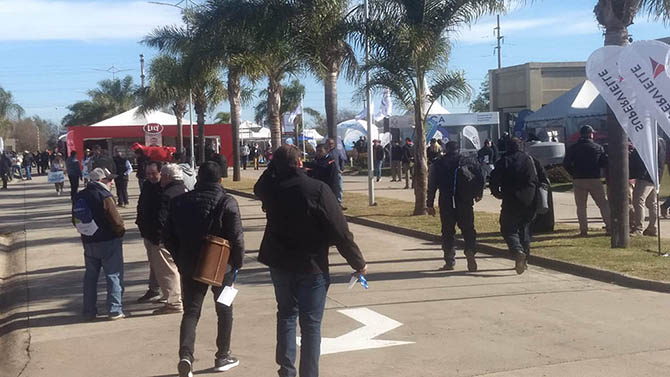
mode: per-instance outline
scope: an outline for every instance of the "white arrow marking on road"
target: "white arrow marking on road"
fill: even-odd
[[[400,345],[413,344],[414,342],[382,340],[374,340],[373,338],[392,330],[403,325],[401,323],[371,310],[366,308],[356,308],[354,309],[337,310],[341,313],[363,324],[364,326],[343,335],[333,338],[322,338],[321,345],[321,355],[369,349],[381,348]],[[298,343],[300,345],[300,337],[297,337]]]

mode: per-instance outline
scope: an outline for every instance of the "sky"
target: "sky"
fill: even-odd
[[[181,23],[180,10],[174,7],[153,4],[146,1],[121,0],[0,0],[0,86],[10,91],[29,117],[35,115],[59,123],[68,112],[67,106],[87,98],[86,92],[96,87],[101,80],[130,75],[140,84],[139,54],[144,54],[147,67],[158,51],[138,42],[156,27]],[[502,48],[502,67],[533,62],[585,61],[592,52],[603,44],[603,36],[593,16],[593,10],[596,0],[538,0],[527,6],[517,8],[501,16],[501,28],[504,41]],[[494,30],[496,16],[486,16],[450,35],[453,48],[448,62],[450,70],[462,70],[476,94],[489,69],[495,69],[497,65]],[[635,40],[653,39],[670,36],[664,23],[639,15],[628,31]],[[322,85],[306,72],[297,76],[306,88],[304,106],[324,112],[324,97]],[[338,84],[339,108],[360,111],[365,106],[354,98],[355,85],[342,79]],[[456,113],[468,112],[467,103],[444,103],[449,111]],[[243,119],[254,120],[253,105],[264,99],[257,97],[242,112]],[[228,103],[222,103],[216,111],[228,111]],[[168,3],[176,4],[179,0],[163,0]],[[381,98],[374,99],[377,109]],[[402,111],[396,104],[394,113]]]

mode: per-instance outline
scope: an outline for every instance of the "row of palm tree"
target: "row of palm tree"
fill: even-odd
[[[67,107],[70,112],[63,118],[61,123],[65,126],[93,124],[137,106],[137,86],[134,84],[131,76],[127,76],[122,79],[113,79],[103,80],[98,83],[98,87],[87,92],[90,99],[77,102]]]
[[[0,136],[7,136],[11,130],[12,120],[21,118],[25,113],[24,109],[16,102],[12,93],[0,87]]]

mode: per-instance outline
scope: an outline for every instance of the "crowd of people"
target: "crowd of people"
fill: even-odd
[[[47,175],[53,169],[55,159],[58,164],[58,158],[62,156],[58,148],[52,150],[36,151],[32,153],[26,150],[22,154],[15,151],[6,151],[0,154],[0,178],[2,181],[2,189],[7,189],[7,184],[15,179],[26,180],[32,180],[33,169],[36,169],[38,175]]]

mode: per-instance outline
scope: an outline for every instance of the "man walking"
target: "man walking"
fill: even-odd
[[[541,181],[546,184],[547,180],[542,166],[530,156],[521,150],[521,140],[515,137],[511,139],[507,146],[506,151],[496,163],[490,178],[490,188],[494,197],[502,200],[502,208],[500,217],[501,231],[510,251],[515,259],[515,267],[517,274],[522,274],[527,268],[526,258],[530,253],[530,245],[531,241],[530,226],[536,214],[537,191]]]
[[[241,163],[244,171],[245,170],[246,170],[249,158],[250,152],[249,146],[246,144],[242,144],[241,148],[240,149],[241,159]]]
[[[406,138],[405,144],[402,148],[402,171],[404,175],[405,179],[405,189],[410,189],[410,178],[411,180],[411,188],[415,187],[414,186],[414,174],[413,170],[414,158],[414,148],[412,140],[410,138]]]
[[[0,177],[2,180],[2,189],[5,190],[7,189],[7,183],[11,173],[11,161],[4,152],[0,152]]]
[[[334,195],[336,194],[339,189],[339,183],[334,160],[327,154],[327,147],[323,144],[321,144],[316,147],[316,153],[314,161],[304,163],[308,176],[321,181],[328,185],[331,189]]]
[[[401,168],[403,156],[403,150],[398,141],[394,140],[392,144],[391,151],[391,169],[392,177],[391,182],[402,181]]]
[[[82,171],[80,162],[77,158],[77,151],[72,151],[66,161],[66,169],[68,178],[70,183],[71,191],[70,195],[72,200],[73,200],[78,191],[79,181],[83,179],[82,176]]]
[[[73,223],[80,234],[84,249],[85,263],[83,302],[83,317],[89,320],[95,319],[97,315],[96,303],[97,299],[97,287],[100,268],[104,269],[106,278],[108,319],[113,320],[125,317],[122,306],[122,296],[124,288],[123,277],[123,263],[122,240],[125,231],[123,222],[115,206],[113,196],[108,188],[114,177],[107,169],[96,168],[89,173],[90,180],[85,189],[75,195],[73,206]]]
[[[260,262],[269,265],[278,306],[276,362],[280,365],[279,377],[296,377],[296,320],[299,316],[301,339],[299,375],[303,377],[318,377],[321,334],[321,325],[329,282],[328,245],[334,245],[352,268],[362,274],[366,274],[366,263],[348,228],[346,221],[335,197],[325,183],[306,177],[301,168],[300,150],[292,146],[284,145],[275,151],[273,161],[255,185],[254,192],[261,200],[267,215],[267,223],[258,258]]]
[[[461,156],[458,142],[451,141],[446,144],[446,154],[431,164],[428,182],[427,204],[428,214],[435,216],[434,202],[436,191],[440,190],[439,204],[442,229],[442,246],[445,263],[443,270],[453,270],[455,265],[455,250],[454,243],[455,227],[457,223],[461,230],[465,243],[464,251],[467,261],[468,271],[472,272],[477,271],[477,264],[475,259],[476,233],[474,222],[474,201],[480,201],[483,195],[484,181],[479,164],[474,159]]]
[[[158,215],[161,204],[162,190],[160,184],[160,178],[161,164],[158,162],[149,162],[146,166],[145,178],[139,198],[137,208],[137,217],[135,223],[137,224],[147,252],[147,258],[149,262],[149,286],[147,291],[144,295],[137,299],[137,303],[145,303],[161,299],[160,288],[156,274],[151,264],[153,245],[159,245],[161,240],[160,227]],[[166,297],[166,291],[162,294]]]
[[[342,209],[346,211],[346,207],[343,206],[343,171],[345,166],[347,162],[346,154],[343,149],[338,148],[334,139],[330,138],[327,140],[328,150],[328,154],[335,161],[335,165],[337,173],[338,185],[338,190],[335,196]]]
[[[212,287],[218,322],[214,371],[226,371],[240,364],[238,359],[231,355],[230,349],[233,315],[232,308],[215,301],[225,287],[232,285],[238,270],[243,266],[244,244],[243,230],[237,201],[222,188],[222,171],[219,165],[213,162],[205,162],[200,166],[195,190],[176,197],[171,201],[166,224],[163,233],[163,239],[166,247],[171,253],[178,268],[181,277],[184,311],[180,328],[180,339],[178,372],[180,377],[192,376],[192,365],[194,358],[194,348],[197,324],[201,313],[201,308],[209,286],[193,279],[196,265],[205,236],[209,234],[221,237],[230,242],[230,256],[222,287]]]
[[[22,164],[25,170],[26,174],[26,180],[32,180],[32,167],[34,160],[33,155],[28,151],[24,151]]]
[[[384,150],[381,145],[380,140],[375,139],[373,142],[373,159],[376,179],[377,183],[381,181],[382,171],[382,166],[384,159]]]
[[[129,204],[128,191],[128,186],[129,176],[132,171],[132,166],[127,158],[126,159],[118,149],[116,155],[113,159],[118,175],[115,181],[117,194],[118,206],[121,207],[125,207]]]
[[[580,236],[588,236],[587,202],[589,194],[600,209],[601,216],[608,232],[610,228],[610,209],[601,180],[601,170],[607,166],[607,156],[603,147],[593,141],[594,131],[591,126],[585,125],[580,130],[580,137],[579,141],[568,149],[564,158],[563,165],[573,179],[574,196],[577,210],[577,215],[580,231]]]

